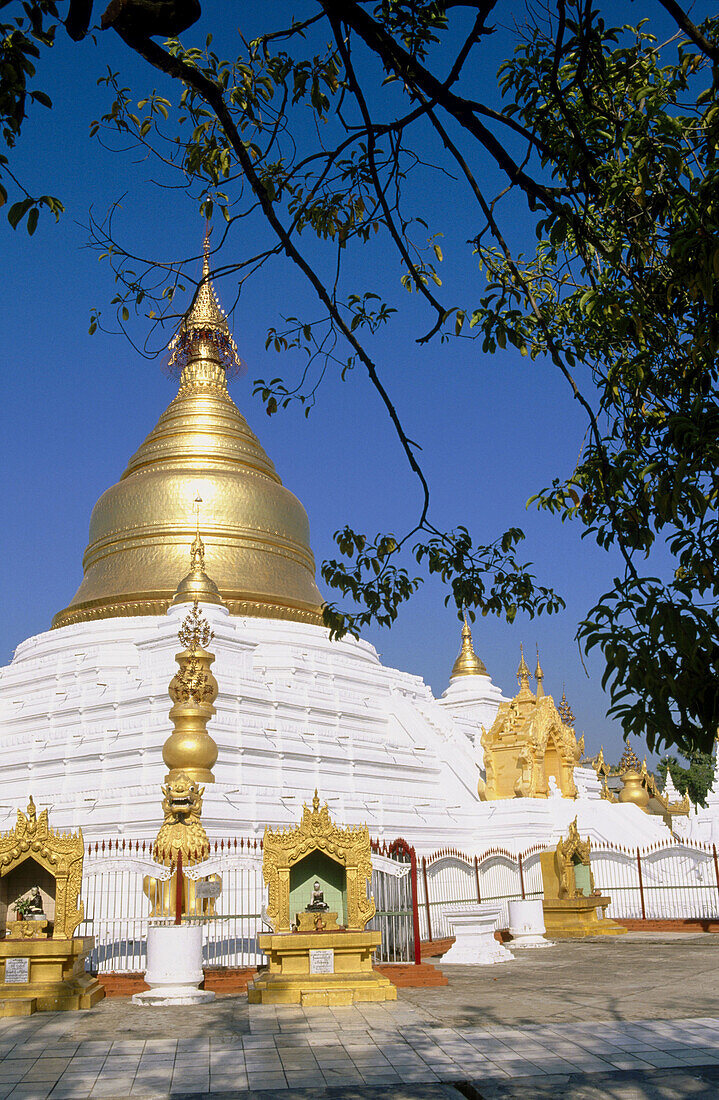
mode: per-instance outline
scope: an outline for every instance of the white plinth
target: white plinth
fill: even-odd
[[[204,1003],[214,999],[215,993],[197,988],[203,979],[202,958],[202,927],[198,925],[153,926],[148,930],[146,983],[151,986],[150,990],[133,995],[132,1003],[144,1006],[159,1006]]]
[[[489,965],[513,960],[512,954],[494,938],[494,932],[502,910],[501,906],[487,903],[475,906],[444,910],[444,915],[456,942],[442,958],[442,964]]]
[[[509,931],[512,938],[512,948],[538,948],[551,946],[554,944],[545,938],[546,929],[544,922],[542,900],[531,900],[509,901]]]

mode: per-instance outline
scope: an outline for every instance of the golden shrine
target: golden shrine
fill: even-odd
[[[370,839],[367,826],[341,828],[332,822],[327,804],[322,807],[316,790],[311,809],[305,804],[300,824],[287,829],[265,828],[264,839],[263,875],[268,889],[267,921],[274,931],[259,936],[259,948],[269,956],[269,970],[248,987],[249,1003],[343,1006],[359,1001],[383,1001],[397,999],[396,987],[372,969],[372,954],[381,942],[381,933],[364,929],[375,912],[374,899],[366,893],[372,874]]]
[[[601,797],[612,803],[634,804],[648,814],[660,816],[671,830],[673,817],[688,816],[691,808],[690,800],[687,794],[681,797],[672,782],[668,771],[664,791],[659,790],[655,776],[648,771],[645,758],[641,763],[628,742],[617,768],[606,764],[602,749],[592,763],[603,784]],[[621,789],[616,793],[611,790],[608,781],[613,777],[618,777],[621,781]]]
[[[38,813],[31,796],[25,814],[19,809],[15,829],[0,835],[0,997],[0,1015],[28,1015],[36,1011],[54,1011],[92,1008],[106,993],[97,978],[85,972],[85,958],[94,945],[93,937],[75,937],[75,930],[84,918],[84,908],[80,898],[84,852],[83,833],[57,833],[49,827],[47,808]]]
[[[595,887],[590,860],[590,841],[580,839],[576,817],[569,827],[568,836],[559,841],[555,850],[540,854],[544,897],[543,906],[545,927],[548,936],[558,938],[579,938],[598,935],[620,934],[627,931],[604,914],[612,899],[599,894]]]
[[[511,701],[500,704],[495,720],[489,731],[482,729],[481,742],[484,752],[485,780],[480,780],[478,790],[481,800],[492,800],[519,797],[546,798],[556,792],[566,798],[575,798],[577,794],[573,772],[584,751],[584,738],[577,742],[574,728],[564,720],[572,715],[563,697],[564,717],[556,706],[552,697],[544,694],[542,670],[538,659],[535,674],[538,692],[533,693],[529,685],[530,673],[522,651],[518,673],[519,691]]]

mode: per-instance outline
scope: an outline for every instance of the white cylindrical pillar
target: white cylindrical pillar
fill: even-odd
[[[544,923],[542,899],[537,900],[518,900],[509,902],[509,931],[512,938],[511,945],[512,949],[523,947],[547,947],[553,944],[545,938],[546,927]]]
[[[144,1006],[201,1003],[214,999],[215,993],[197,988],[203,979],[202,958],[202,925],[183,925],[153,926],[148,930],[146,983],[151,986],[150,990],[133,995],[132,1002]]]

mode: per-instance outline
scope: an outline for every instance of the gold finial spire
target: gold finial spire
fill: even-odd
[[[168,365],[171,370],[174,366],[180,371],[182,384],[187,385],[197,381],[214,383],[224,385],[226,372],[240,368],[239,355],[224,311],[221,307],[212,282],[209,262],[210,250],[210,228],[208,222],[203,243],[203,259],[202,276],[191,305],[181,322],[177,334],[169,343],[170,356]],[[223,369],[213,371],[213,366]]]
[[[536,695],[537,699],[543,698],[545,693],[544,691],[543,684],[544,674],[540,664],[539,655],[539,649],[537,645],[537,659],[535,671],[535,678],[537,685]]]
[[[219,604],[225,606],[216,584],[207,574],[205,570],[205,547],[200,532],[200,525],[199,516],[202,499],[198,492],[193,504],[193,510],[196,515],[196,529],[190,555],[190,570],[182,580],[176,590],[170,606],[174,606],[186,602]]]
[[[525,659],[522,642],[520,646],[521,657],[517,672],[517,678],[520,688],[525,687],[529,688],[529,683],[530,671]]]
[[[454,663],[450,676],[450,680],[460,676],[477,675],[486,675],[486,668],[484,664],[474,651],[471,631],[465,613],[462,631],[462,642],[460,651]]]
[[[641,774],[642,766],[638,758],[628,742],[626,742],[624,751],[618,767],[619,774],[623,774],[629,771],[635,771]]]
[[[320,799],[318,794],[318,790],[319,789],[315,788],[313,799],[313,810],[316,814],[319,810],[320,806]]]
[[[564,725],[571,727],[574,727],[576,718],[566,698],[565,689],[563,684],[563,691],[562,698],[557,709]]]

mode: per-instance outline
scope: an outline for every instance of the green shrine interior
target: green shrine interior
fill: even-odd
[[[319,882],[330,912],[336,912],[338,925],[347,925],[347,902],[346,871],[344,867],[323,853],[315,850],[293,865],[290,869],[290,918],[293,922],[297,913],[304,911],[310,902],[315,880]]]
[[[591,896],[590,875],[590,868],[579,859],[574,859],[574,866],[575,886],[578,894],[585,896]]]

